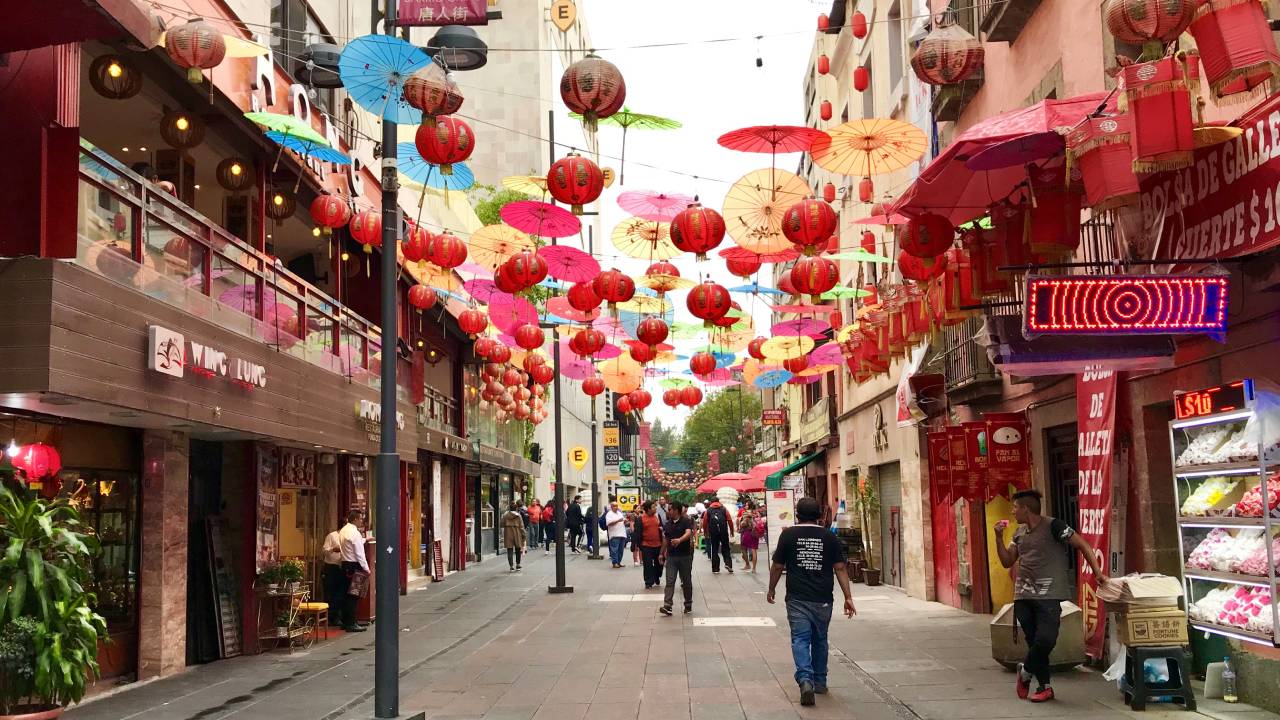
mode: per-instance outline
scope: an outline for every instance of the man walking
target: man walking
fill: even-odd
[[[367,587],[368,578],[371,574],[365,555],[365,540],[358,526],[363,516],[361,511],[352,509],[347,516],[347,522],[339,532],[339,539],[341,558],[341,565],[345,581],[342,587],[341,620],[343,629],[348,632],[363,632],[367,629],[356,624],[356,609],[357,599],[365,593],[351,594],[353,583],[359,588]]]
[[[621,568],[623,554],[627,540],[626,515],[619,510],[619,504],[615,501],[611,501],[609,510],[605,516],[605,520],[611,564],[613,568]]]
[[[659,585],[662,575],[661,556],[664,544],[662,524],[657,515],[655,502],[646,500],[642,506],[643,512],[635,521],[633,541],[639,544],[641,551],[645,589]]]
[[[668,519],[668,501],[666,495],[658,499],[656,507],[656,513],[660,522],[664,527]]]
[[[796,680],[799,686],[802,706],[813,706],[816,694],[826,694],[828,673],[828,632],[832,614],[834,581],[837,577],[844,597],[844,614],[850,618],[856,613],[847,572],[844,548],[836,536],[817,524],[823,513],[817,499],[805,497],[796,502],[795,513],[798,524],[782,531],[772,559],[766,602],[775,603],[776,587],[784,570],[787,574],[786,587],[786,602]]]
[[[1034,489],[1013,494],[1014,516],[1019,526],[1013,535],[1011,544],[1006,544],[1004,535],[1009,523],[1003,519],[995,524],[996,549],[1003,567],[1010,568],[1017,562],[1014,608],[1015,620],[1023,629],[1029,652],[1015,674],[1017,697],[1043,703],[1055,697],[1050,682],[1050,655],[1057,642],[1061,619],[1061,601],[1071,599],[1071,575],[1069,553],[1079,551],[1097,579],[1099,586],[1107,582],[1092,546],[1062,520],[1041,515],[1042,494]],[[1035,692],[1030,691],[1032,676],[1039,682]]]
[[[666,575],[666,582],[664,594],[664,603],[660,609],[662,615],[672,616],[676,578],[680,579],[684,602],[684,614],[692,613],[693,591],[691,578],[693,557],[694,522],[684,514],[685,507],[678,501],[672,501],[669,505],[670,511],[669,518],[663,527],[665,542],[664,551],[660,556],[660,562],[665,563]]]
[[[582,538],[583,534],[584,518],[580,495],[575,495],[573,499],[569,504],[566,513],[566,522],[569,532],[569,546],[572,553],[579,553],[578,545]]]
[[[733,530],[733,521],[727,510],[717,499],[707,509],[702,518],[702,530],[706,537],[707,547],[711,560],[713,574],[719,574],[722,556],[728,573],[733,574],[733,568],[730,541]]]

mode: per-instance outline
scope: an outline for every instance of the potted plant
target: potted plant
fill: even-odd
[[[45,501],[29,488],[16,484],[11,473],[0,473],[0,546],[7,550],[0,558],[0,607],[0,720],[49,720],[60,716],[64,708],[82,699],[87,683],[98,678],[98,643],[107,638],[106,621],[91,608],[97,599],[85,589],[89,584],[92,559],[99,549],[96,538],[85,532],[76,509],[64,499]]]
[[[278,637],[287,638],[289,635],[291,620],[290,612],[281,612],[276,617],[276,633]]]
[[[880,509],[878,496],[872,484],[868,483],[866,477],[859,477],[856,487],[854,501],[860,519],[863,543],[865,551],[862,559],[861,574],[864,582],[869,586],[878,586],[880,582],[881,571],[875,567],[874,562],[875,555],[870,537],[871,518],[877,517]]]
[[[277,566],[280,579],[279,581],[283,583],[287,592],[297,592],[299,586],[304,577],[304,567],[301,561],[297,559],[288,559]]]
[[[258,576],[259,583],[263,585],[269,593],[279,592],[280,588],[280,584],[282,580],[282,573],[279,565],[273,564],[264,567]]]

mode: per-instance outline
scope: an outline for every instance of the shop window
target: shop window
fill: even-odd
[[[69,468],[58,473],[61,484],[60,494],[79,510],[82,522],[101,544],[101,552],[93,561],[89,590],[97,596],[97,611],[104,616],[111,630],[132,628],[136,624],[139,559],[138,495],[140,486],[136,475],[125,472]]]
[[[905,47],[901,7],[899,2],[894,2],[888,12],[887,17],[889,68],[889,86],[895,105],[900,92],[899,87],[904,75],[904,65]]]

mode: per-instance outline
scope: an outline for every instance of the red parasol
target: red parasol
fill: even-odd
[[[803,336],[817,337],[830,327],[829,323],[819,320],[801,319],[773,323],[770,333],[774,336]]]
[[[548,264],[548,275],[561,281],[582,282],[592,279],[602,271],[598,261],[585,252],[572,247],[559,245],[539,247],[537,254]]]
[[[785,467],[786,461],[771,461],[758,464],[751,468],[748,473],[753,479],[757,480],[761,483],[764,483],[769,475],[777,472]]]
[[[764,479],[757,479],[745,473],[727,472],[713,476],[697,487],[697,493],[714,493],[723,488],[730,488],[740,493],[749,492],[758,492],[764,490]]]
[[[597,318],[600,313],[599,308],[587,313],[580,311],[570,305],[566,296],[556,296],[548,299],[546,303],[547,312],[558,317],[575,322],[589,322]]]
[[[965,167],[977,171],[986,171],[1023,166],[1038,160],[1046,159],[1061,155],[1065,152],[1065,138],[1052,130],[1014,138],[993,145],[965,160]]]
[[[577,234],[581,231],[581,221],[569,211],[552,204],[527,200],[510,203],[502,208],[500,213],[503,221],[512,227],[523,232],[541,237],[554,238],[566,237]]]
[[[826,135],[822,131],[802,126],[769,125],[747,127],[727,132],[718,138],[718,144],[728,149],[737,151],[775,154],[784,153],[807,152],[815,140]]]
[[[662,222],[669,222],[677,215],[695,201],[693,197],[677,193],[664,193],[653,191],[628,191],[619,195],[617,202],[620,207],[633,215],[649,221]]]

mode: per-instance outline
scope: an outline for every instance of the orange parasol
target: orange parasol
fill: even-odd
[[[897,171],[920,159],[929,146],[923,130],[909,123],[890,119],[860,119],[845,123],[827,131],[827,137],[816,140],[809,151],[814,163],[831,172],[843,175],[867,177]]]
[[[792,243],[781,232],[782,217],[789,207],[810,194],[810,190],[804,180],[791,172],[762,169],[747,173],[731,187],[725,197],[723,213],[728,233],[738,245],[752,252],[762,254],[776,253],[792,248]]]
[[[641,387],[644,375],[643,366],[628,355],[624,354],[599,364],[600,371],[607,388],[616,393],[625,394]]]
[[[480,266],[496,269],[502,262],[522,251],[535,249],[535,244],[529,236],[507,225],[495,224],[483,227],[471,234],[468,245],[470,261]]]
[[[670,241],[670,224],[665,222],[650,221],[636,216],[620,222],[612,231],[611,240],[616,249],[630,257],[652,261],[671,259],[683,253]]]

